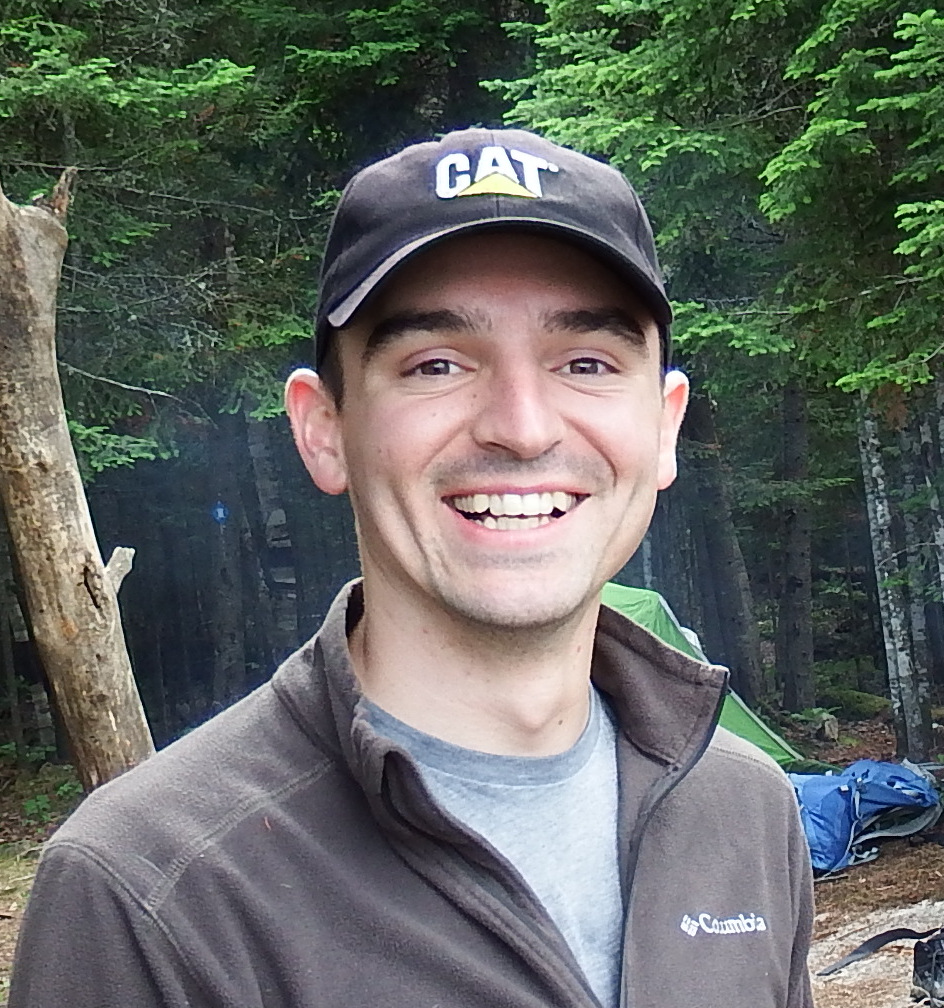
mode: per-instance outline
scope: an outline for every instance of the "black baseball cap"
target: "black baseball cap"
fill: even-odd
[[[621,173],[606,164],[522,130],[468,129],[450,133],[436,141],[415,144],[358,172],[345,187],[330,227],[322,269],[315,332],[315,365],[321,366],[333,328],[341,328],[392,272],[414,254],[445,238],[485,228],[526,230],[546,234],[584,247],[625,279],[652,314],[660,330],[664,365],[670,357],[669,327],[673,317],[658,262],[651,226],[638,196]]]

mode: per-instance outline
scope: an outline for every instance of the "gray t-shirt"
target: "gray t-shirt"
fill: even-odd
[[[365,714],[377,731],[413,755],[431,795],[454,817],[479,834],[513,864],[548,911],[569,944],[603,1008],[618,1006],[623,922],[623,908],[618,874],[616,730],[611,714],[595,690],[591,691],[591,713],[583,734],[569,751],[547,757],[514,757],[489,754],[456,746],[410,727],[365,699]]]

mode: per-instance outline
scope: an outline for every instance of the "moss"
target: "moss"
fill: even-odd
[[[866,720],[887,712],[890,708],[890,701],[886,698],[869,693],[848,688],[837,687],[830,690],[819,698],[819,702],[825,706],[836,708],[836,713],[842,718],[848,720]]]

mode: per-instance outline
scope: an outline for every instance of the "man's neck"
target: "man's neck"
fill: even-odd
[[[505,755],[542,756],[563,752],[575,743],[587,723],[589,695],[588,687],[597,610],[593,605],[562,625],[538,630],[486,630],[440,612],[430,615],[411,606],[377,605],[367,590],[365,614],[348,639],[353,666],[365,695],[394,717],[426,733],[466,748]]]

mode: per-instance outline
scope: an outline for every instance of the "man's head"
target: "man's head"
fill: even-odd
[[[650,225],[637,195],[619,172],[600,162],[524,131],[468,129],[448,134],[439,141],[416,144],[359,172],[346,188],[335,214],[325,253],[315,331],[315,366],[337,394],[341,384],[334,347],[334,331],[345,326],[364,302],[413,255],[451,237],[485,229],[517,230],[554,236],[585,249],[615,270],[648,308],[660,331],[663,366],[668,366],[671,311],[664,289]]]
[[[433,606],[476,622],[505,628],[546,625],[582,609],[637,547],[651,517],[656,492],[675,478],[674,446],[688,388],[682,375],[662,369],[669,316],[647,224],[632,190],[608,168],[591,161],[603,188],[570,184],[571,197],[604,213],[616,212],[612,191],[619,191],[638,241],[624,233],[607,252],[599,233],[615,224],[577,228],[578,213],[535,208],[554,180],[580,155],[562,151],[554,162],[532,151],[558,150],[525,133],[468,133],[483,138],[483,152],[449,151],[445,139],[425,158],[431,173],[430,198],[479,204],[472,223],[452,221],[405,253],[390,253],[371,231],[389,236],[407,224],[386,219],[403,211],[405,198],[378,199],[371,218],[357,179],[349,187],[337,217],[358,206],[357,228],[347,218],[330,238],[319,324],[319,355],[334,353],[345,379],[344,409],[310,370],[291,377],[286,397],[299,449],[316,484],[330,494],[349,490],[356,515],[362,562],[369,591]],[[372,244],[389,252],[354,289],[340,282],[338,261],[355,262],[351,245]],[[507,196],[513,169],[526,196]]]

